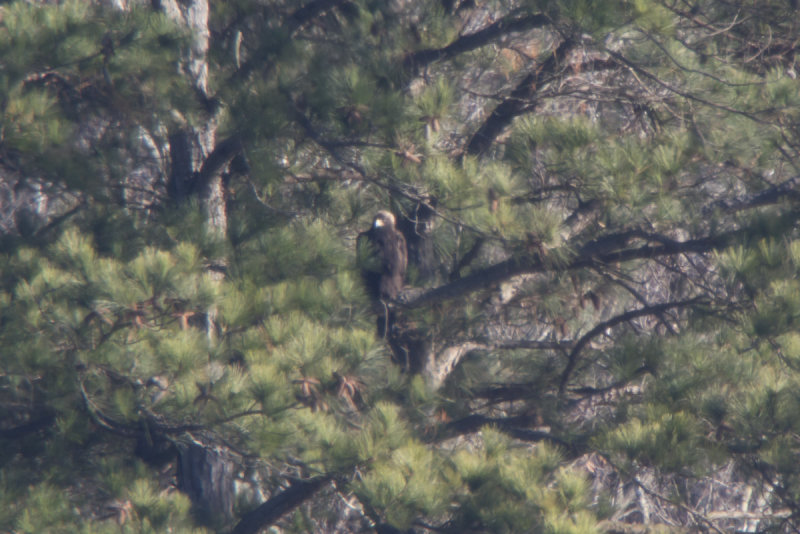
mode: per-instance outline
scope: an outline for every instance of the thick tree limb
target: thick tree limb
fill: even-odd
[[[490,341],[486,339],[480,341],[493,350],[514,350],[521,349],[544,350],[554,350],[566,352],[571,346],[570,341],[543,341],[523,339],[519,339],[496,341]]]
[[[462,358],[471,352],[477,350],[486,349],[485,345],[473,342],[467,342],[448,347],[436,354],[431,354],[425,363],[422,370],[422,374],[425,378],[427,383],[432,389],[437,390],[444,382],[449,375],[458,364]]]
[[[489,44],[493,40],[511,33],[524,31],[544,26],[550,22],[549,18],[542,14],[535,14],[523,16],[509,16],[500,19],[482,29],[470,34],[462,35],[450,44],[442,48],[420,50],[407,56],[406,63],[411,68],[424,66],[436,61],[447,60],[461,54]]]
[[[70,209],[59,215],[54,217],[46,224],[34,232],[34,236],[41,236],[58,227],[63,223],[69,221],[74,215],[87,208],[87,204],[85,199],[81,199],[78,203]]]
[[[537,384],[532,383],[518,383],[498,384],[479,390],[474,393],[475,398],[487,399],[490,403],[499,403],[533,398],[537,396]]]
[[[451,281],[459,278],[461,270],[468,266],[471,262],[475,260],[484,244],[486,240],[486,238],[480,235],[475,241],[472,247],[463,255],[455,266],[451,271],[449,277]]]
[[[292,484],[289,488],[274,496],[244,516],[234,528],[231,534],[254,534],[271,525],[281,517],[304,502],[311,497],[327,483],[332,479],[328,476],[323,476],[312,479],[299,481]]]
[[[762,206],[774,204],[781,201],[786,200],[796,201],[800,200],[800,190],[798,190],[798,184],[800,184],[800,176],[794,176],[779,184],[775,185],[744,201],[739,200],[729,201],[724,199],[716,202],[707,207],[709,214],[715,209],[719,209],[726,212],[734,213]]]
[[[585,245],[571,262],[565,265],[550,265],[538,256],[514,257],[486,268],[475,271],[464,277],[409,298],[404,298],[401,294],[400,305],[406,308],[417,308],[432,303],[465,295],[469,293],[491,287],[517,275],[538,273],[556,270],[574,270],[590,267],[599,263],[619,263],[641,259],[650,259],[671,255],[691,253],[701,254],[724,249],[749,236],[756,237],[769,235],[769,230],[761,227],[745,227],[745,228],[685,241],[675,241],[660,235],[633,231],[609,235]],[[782,223],[793,224],[800,218],[800,211],[793,211],[784,215]],[[631,249],[627,244],[633,239],[643,239],[659,244],[648,244]]]
[[[8,440],[18,439],[30,434],[40,431],[50,426],[54,423],[56,418],[54,413],[44,413],[21,425],[9,428],[0,428],[0,439],[10,439]]]
[[[545,80],[553,75],[561,64],[562,60],[577,43],[567,38],[552,53],[535,71],[529,74],[518,84],[509,97],[499,104],[493,111],[488,118],[474,134],[467,145],[466,153],[472,155],[481,155],[491,146],[497,137],[511,122],[515,117],[524,112],[529,112],[536,107],[530,102]]]
[[[235,134],[230,137],[217,143],[215,147],[207,157],[200,168],[194,190],[204,195],[209,186],[224,168],[235,156],[241,152],[243,148],[240,136]]]

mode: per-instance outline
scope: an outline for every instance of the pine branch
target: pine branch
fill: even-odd
[[[280,493],[272,497],[252,511],[246,514],[232,530],[232,534],[254,534],[271,525],[281,517],[303,503],[310,498],[333,478],[329,476],[321,476],[312,479],[296,481],[291,486]]]
[[[559,394],[563,394],[565,388],[571,374],[576,364],[581,351],[591,340],[605,332],[609,329],[637,318],[652,315],[658,315],[670,309],[685,307],[700,303],[703,299],[697,298],[683,300],[647,306],[626,312],[599,323],[579,339],[568,356],[567,360],[567,364],[561,376],[559,387]]]
[[[80,198],[77,204],[65,212],[52,218],[49,222],[35,232],[33,236],[40,237],[57,228],[63,223],[68,222],[74,215],[87,208],[87,203],[85,198]]]
[[[493,404],[533,398],[539,396],[538,385],[533,383],[511,383],[507,384],[496,384],[475,392],[473,397],[481,399],[486,399],[489,404]]]
[[[629,284],[622,280],[618,277],[599,269],[598,272],[601,276],[612,283],[621,287],[635,298],[639,302],[646,307],[648,304],[646,297]],[[672,334],[678,334],[670,323],[669,318],[664,312],[658,313],[658,318],[663,326]]]
[[[349,0],[313,0],[298,8],[286,17],[284,26],[288,31],[290,36],[294,36],[297,31],[318,16],[334,8],[347,2]],[[238,68],[229,81],[233,82],[244,79],[261,63],[266,64],[262,68],[262,74],[271,70],[274,66],[274,62],[265,59],[259,54],[253,54]]]
[[[496,384],[475,392],[474,398],[485,399],[490,404],[542,398],[541,384],[532,383],[518,383]],[[638,391],[639,386],[630,385],[632,378],[625,378],[603,387],[587,387],[569,388],[570,393],[580,396],[582,400],[614,392],[634,394]],[[643,365],[632,373],[632,377],[638,377],[648,372],[649,368]]]
[[[674,506],[682,510],[690,515],[697,520],[703,523],[711,530],[719,534],[723,534],[722,530],[716,526],[714,522],[705,515],[691,507],[676,501],[677,500],[650,488],[642,482],[635,476],[631,476],[631,480],[646,493],[672,506]]]
[[[731,213],[735,213],[758,207],[775,204],[784,200],[796,201],[800,200],[800,192],[797,187],[800,183],[800,175],[790,178],[759,193],[748,199],[741,201],[727,202],[723,199],[709,206],[710,209],[704,211],[711,211],[715,208]]]
[[[566,351],[570,346],[569,341],[541,341],[525,339],[513,339],[500,341],[496,340],[491,341],[487,339],[480,340],[491,350],[516,350],[521,349]]]
[[[474,50],[510,33],[520,32],[542,27],[550,22],[549,18],[541,13],[523,16],[508,16],[500,19],[482,29],[470,34],[460,36],[454,41],[445,47],[436,49],[426,49],[417,51],[408,55],[406,59],[406,66],[410,68],[417,68],[425,66],[433,62],[451,59],[460,54]]]
[[[312,0],[296,10],[288,17],[286,23],[289,29],[290,33],[292,33],[317,16],[348,1],[346,0]]]
[[[103,413],[95,403],[90,398],[84,387],[82,380],[79,384],[80,390],[84,405],[91,418],[98,426],[107,430],[117,435],[129,438],[137,437],[137,430],[114,420]]]
[[[530,112],[535,106],[528,101],[533,98],[545,80],[554,75],[556,71],[561,65],[563,58],[576,46],[576,42],[570,39],[565,39],[537,69],[523,78],[512,92],[510,96],[498,105],[487,119],[473,135],[466,147],[466,153],[472,155],[481,155],[491,146],[497,137],[511,122],[514,118],[523,112]]]
[[[604,50],[613,58],[633,71],[649,79],[658,85],[672,93],[692,101],[694,101],[709,107],[717,109],[745,117],[759,124],[770,124],[770,122],[756,116],[756,114],[713,102],[672,85],[660,79],[659,77],[628,59],[621,54],[609,49]],[[774,108],[768,108],[757,111],[756,113],[765,113],[770,111],[774,111]]]
[[[430,441],[437,442],[457,436],[474,433],[478,431],[485,426],[491,426],[496,428],[500,431],[517,439],[530,442],[548,441],[562,447],[566,450],[575,450],[571,444],[549,433],[525,428],[535,423],[530,415],[521,415],[506,417],[490,417],[479,414],[473,414],[458,420],[450,422],[439,428]]]
[[[764,482],[772,491],[777,496],[781,503],[788,507],[792,513],[784,520],[792,526],[796,526],[800,512],[800,504],[792,493],[788,491],[786,486],[781,481],[781,477],[776,471],[775,467],[757,457],[748,458],[748,462],[751,466],[761,477]]]
[[[339,163],[351,171],[346,171],[348,180],[360,180],[377,186],[400,196],[416,202],[425,202],[429,197],[414,190],[407,190],[390,183],[381,181],[368,175],[365,169],[359,165],[345,160],[337,149],[342,145],[338,142],[325,139],[316,129],[311,121],[300,109],[287,90],[281,90],[283,94],[292,107],[294,118],[308,137],[324,149]],[[437,216],[441,216],[436,210],[432,210]]]
[[[449,278],[451,281],[460,278],[462,270],[472,263],[477,257],[486,240],[485,236],[479,236],[473,245],[459,260],[450,273]]]
[[[410,298],[401,294],[400,305],[411,310],[431,303],[454,298],[495,285],[518,275],[588,268],[598,263],[621,263],[642,259],[654,259],[659,257],[690,253],[702,254],[725,249],[749,236],[758,237],[769,235],[769,230],[758,227],[746,227],[744,228],[684,241],[675,241],[657,234],[650,234],[639,231],[631,231],[605,236],[584,246],[573,260],[566,265],[552,265],[547,263],[538,255],[524,258],[514,257],[499,263],[471,273],[467,276],[419,294],[414,293]],[[784,215],[782,223],[793,224],[800,218],[800,211],[793,211]],[[661,244],[649,244],[634,248],[626,247],[633,237]]]

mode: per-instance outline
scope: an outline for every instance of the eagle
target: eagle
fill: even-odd
[[[371,228],[364,232],[360,233],[357,239],[357,253],[359,265],[368,294],[375,300],[382,302],[385,306],[390,302],[395,301],[404,284],[408,259],[406,239],[397,227],[395,217],[390,211],[382,210],[375,215]]]

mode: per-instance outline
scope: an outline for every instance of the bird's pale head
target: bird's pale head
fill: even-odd
[[[376,215],[373,222],[373,226],[376,228],[388,227],[389,228],[394,228],[396,223],[395,216],[390,212],[386,210],[380,210]]]

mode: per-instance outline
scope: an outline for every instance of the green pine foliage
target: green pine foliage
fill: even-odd
[[[265,500],[278,511],[257,528],[283,531],[615,533],[663,522],[684,529],[790,531],[798,529],[800,333],[797,89],[794,55],[797,17],[784,1],[743,6],[712,0],[685,6],[656,1],[550,2],[211,2],[207,53],[180,20],[149,3],[122,10],[94,2],[35,3],[18,0],[0,7],[0,224],[0,532],[203,532],[247,529],[247,515]],[[358,271],[382,266],[356,254],[356,239],[382,208],[413,224],[407,294],[389,306],[369,300]],[[173,198],[170,184],[179,165],[175,132],[215,139],[217,150],[192,145],[187,199]],[[212,199],[201,178],[223,191],[225,232],[215,232],[207,217]],[[186,62],[197,52],[207,64],[209,94],[194,86]],[[201,500],[217,491],[235,493],[231,510],[215,516]],[[214,452],[226,468],[204,477],[192,447]],[[207,4],[178,1],[178,9]]]
[[[137,9],[123,13],[88,2],[72,1],[54,5],[33,5],[26,2],[15,2],[4,7],[0,52],[5,61],[0,83],[3,106],[3,147],[29,172],[32,179],[43,178],[89,194],[100,194],[102,184],[98,181],[103,171],[126,172],[117,168],[120,145],[134,142],[126,136],[140,124],[149,129],[164,127],[162,120],[175,111],[184,116],[194,112],[189,85],[177,69],[181,47],[185,45],[186,32],[163,16],[146,9]],[[87,134],[86,124],[93,117],[102,121],[110,118],[116,126],[89,141],[93,150],[76,150],[70,141]]]

